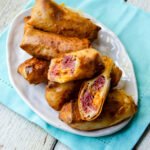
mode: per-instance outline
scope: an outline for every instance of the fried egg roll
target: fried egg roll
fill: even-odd
[[[48,60],[49,60],[52,58],[57,57],[61,54],[67,53],[69,52],[76,51],[90,47],[90,43],[89,40],[85,39],[80,39],[76,37],[67,37],[53,33],[50,33],[46,32],[36,29],[32,26],[25,23],[23,39],[22,40],[20,47],[28,53],[33,56],[38,58],[42,58]],[[29,19],[29,17],[25,19],[25,22]]]
[[[57,58],[52,59],[51,62],[48,73],[48,78],[51,82],[52,81],[60,83],[63,83],[75,80],[90,78],[98,71],[100,71],[99,67],[103,64],[102,63],[101,57],[99,52],[94,49],[90,48],[91,49],[85,49],[80,51],[74,52],[69,53]]]
[[[20,65],[19,65],[18,69],[18,73],[22,75],[29,83],[34,84],[38,84],[43,82],[47,82],[48,81],[47,79],[47,75],[49,64],[49,62],[47,61],[35,58],[31,58],[27,60]]]
[[[86,38],[92,41],[97,38],[98,31],[101,30],[99,29],[101,28],[96,25],[89,19],[82,16],[77,12],[73,11],[65,6],[63,5],[56,4],[54,1],[50,0],[36,0],[36,2],[32,9],[31,15],[31,19],[27,23],[33,26],[44,31],[48,31],[54,33],[60,34],[65,36],[70,37]]]
[[[46,88],[45,96],[48,103],[52,108],[56,110],[60,110],[64,104],[65,103],[69,101],[71,99],[73,99],[77,97],[77,94],[80,88],[82,81],[78,81],[74,82],[74,81],[61,84],[54,82],[49,81],[49,83]]]
[[[84,82],[82,86],[81,87],[78,98],[78,102],[79,110],[82,120],[86,120],[88,121],[96,119],[100,114],[101,112],[110,87],[111,76],[110,75],[112,70],[113,64],[113,60],[108,57],[103,58],[103,60],[105,68],[103,72],[101,74],[94,78]]]
[[[112,126],[121,122],[133,116],[136,112],[137,111],[137,107],[134,102],[131,96],[129,96],[122,90],[115,90],[117,89],[110,91],[103,107],[103,108],[102,112],[98,118],[92,121],[83,121],[81,118],[78,107],[77,101],[72,101],[65,104],[62,108],[59,114],[59,118],[66,123],[71,127],[80,130],[85,130],[87,131],[100,129]]]

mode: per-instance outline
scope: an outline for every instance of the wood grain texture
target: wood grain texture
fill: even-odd
[[[2,105],[0,105],[0,150],[48,150],[53,149],[56,140],[42,129],[36,125],[32,123],[15,113],[9,110],[5,107]]]
[[[150,12],[150,0],[130,0],[126,1],[144,10],[145,11]]]
[[[7,28],[7,26],[12,20],[16,15],[18,13],[19,13],[28,1],[29,0],[0,0],[0,33],[6,26]]]
[[[36,125],[23,118],[17,114],[8,109],[2,105],[0,103],[0,150],[49,150],[53,149],[58,150],[69,150],[69,148],[58,141],[56,144],[56,140],[42,129]],[[21,11],[25,4],[28,0],[0,0],[0,32],[9,24],[17,13]],[[137,143],[136,149],[143,150],[148,150],[150,146],[150,129],[148,129],[138,144]],[[128,0],[128,2],[145,10],[146,11],[150,11],[150,0]]]
[[[138,142],[135,147],[135,149],[142,150],[149,150],[150,148],[150,123],[149,125],[142,136]]]
[[[54,150],[71,150],[69,148],[60,142],[57,142],[56,146],[55,146]]]

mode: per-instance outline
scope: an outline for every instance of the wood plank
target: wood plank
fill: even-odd
[[[7,109],[7,108],[2,105],[0,105],[0,146],[0,150],[49,150],[50,148],[53,149],[56,140],[42,129],[38,126],[32,123],[15,113]]]
[[[144,10],[145,11],[150,12],[150,0],[128,0],[126,1]]]
[[[149,149],[150,145],[150,124],[147,129],[146,129],[144,133],[137,143],[135,147],[135,149],[142,150],[149,150],[150,148]]]
[[[5,28],[6,28],[8,24],[10,24],[12,20],[16,15],[17,14],[19,13],[28,1],[29,0],[20,0],[16,1],[16,0],[15,1],[11,0],[0,0],[0,32]]]
[[[58,141],[54,149],[55,150],[70,150],[70,148]]]

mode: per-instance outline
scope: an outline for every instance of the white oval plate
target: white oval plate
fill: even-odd
[[[14,87],[20,96],[31,108],[34,112],[35,112],[43,119],[48,123],[52,125],[57,128],[76,134],[85,136],[94,137],[102,136],[111,134],[123,128],[130,120],[130,119],[126,120],[121,123],[111,127],[94,131],[82,131],[76,130],[71,128],[60,120],[59,120],[58,116],[58,112],[49,107],[45,99],[44,93],[45,89],[45,85],[43,84],[36,85],[31,85],[21,76],[17,73],[17,68],[22,62],[31,57],[19,47],[20,44],[22,39],[24,30],[23,31],[24,24],[24,20],[23,22],[24,17],[29,15],[31,10],[31,8],[29,9],[24,11],[19,14],[14,20],[11,26],[8,37],[7,42],[7,48],[8,52],[7,53],[9,77]],[[123,88],[128,94],[132,96],[135,101],[136,105],[137,104],[138,98],[136,81],[134,72],[132,64],[126,52],[124,47],[120,41],[114,33],[113,33],[103,25],[100,23],[98,23],[89,16],[84,14],[84,16],[85,16],[92,19],[95,23],[102,27],[102,29],[99,35],[97,40],[93,43],[93,46],[98,49],[101,53],[109,56],[113,58],[117,65],[122,69],[123,73],[123,75],[119,84],[119,87]]]

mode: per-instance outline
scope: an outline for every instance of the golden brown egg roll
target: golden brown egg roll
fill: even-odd
[[[110,77],[113,66],[113,60],[108,57],[104,56],[106,57],[103,57],[103,61],[105,68],[103,72],[101,74],[94,78],[87,81],[85,81],[81,87],[78,98],[78,102],[79,110],[82,120],[86,120],[88,121],[96,119],[100,114],[101,112],[110,87],[111,75]]]
[[[92,121],[83,121],[81,118],[78,107],[77,101],[72,101],[65,104],[62,108],[59,114],[59,118],[73,128],[80,130],[85,130],[89,131],[91,130],[95,130],[112,126],[121,122],[126,119],[130,118],[131,117],[136,113],[137,109],[137,107],[134,102],[131,96],[128,96],[123,90],[119,90],[115,89],[116,90],[112,90],[108,95],[107,99],[104,104],[102,112],[98,118]]]
[[[18,66],[18,71],[20,71],[20,75],[21,73],[24,77],[26,76],[27,78],[27,80],[31,80],[31,82],[33,82],[35,84],[40,83],[48,81],[46,74],[48,71],[48,66],[43,64],[46,64],[46,61],[41,59],[36,58],[32,58],[28,60],[21,64],[19,68]],[[38,75],[39,77],[39,72],[38,71],[40,70],[37,70],[31,73],[33,74],[30,75],[30,78],[28,78],[29,76],[28,77],[26,73],[25,72],[25,68],[28,68],[26,67],[31,65],[31,62],[34,62],[34,65],[37,66],[39,65],[39,62],[44,65],[42,67],[45,73],[45,75],[43,76],[41,76],[41,78],[36,76]],[[119,75],[120,76],[121,76],[120,74],[121,70],[117,67],[118,68],[117,70],[115,65],[114,64],[111,75],[112,80],[111,78],[111,84],[113,85],[117,85],[117,84],[120,79]],[[44,79],[42,80],[41,80],[42,77]],[[49,64],[48,62],[47,60],[47,64]],[[40,79],[40,82],[38,80]]]
[[[47,101],[50,106],[56,110],[60,110],[64,104],[65,103],[69,101],[71,99],[77,98],[77,95],[81,85],[82,81],[78,81],[74,82],[74,81],[61,84],[54,82],[49,81],[49,83],[46,88],[45,96]]]
[[[63,83],[75,80],[90,78],[98,71],[100,71],[99,68],[99,66],[103,64],[102,63],[101,57],[99,52],[92,48],[88,48],[90,49],[86,49],[79,51],[68,53],[60,57],[55,58],[51,60],[51,62],[48,73],[48,78],[51,82],[52,81],[60,83]]]
[[[74,37],[67,37],[60,35],[52,33],[45,32],[34,28],[34,27],[29,25],[26,23],[25,23],[24,32],[24,34],[20,47],[28,53],[33,56],[38,58],[42,58],[48,60],[49,60],[54,57],[56,57],[61,54],[79,50],[90,47],[90,42],[86,39],[81,39]],[[29,17],[27,18],[25,18],[25,22],[29,19]]]
[[[122,73],[121,69],[114,64],[112,69],[111,76],[111,87],[113,87],[117,86],[121,78],[122,74]]]
[[[120,68],[114,64],[112,69],[111,76],[111,87],[113,87],[117,86],[121,78],[122,74],[122,72]]]
[[[122,74],[122,72],[120,68],[114,63],[113,64],[113,65],[111,73],[111,88],[112,88],[118,85],[119,82],[121,78]],[[102,60],[106,61],[109,60],[108,58],[107,60],[108,56],[102,56]]]
[[[32,84],[36,84],[44,82],[45,82],[49,81],[47,79],[47,75],[49,64],[49,62],[47,61],[42,60],[35,58],[31,58],[27,60],[20,65],[19,65],[18,69],[18,73],[20,73],[28,82]]]
[[[92,22],[91,20],[80,15],[79,13],[75,12],[68,8],[63,5],[59,5],[54,2],[55,1],[49,0],[36,0],[36,2],[32,10],[31,15],[31,19],[27,22],[31,25],[39,29],[43,29],[42,30],[51,32],[63,35],[69,37],[87,38],[88,39],[92,41],[97,38],[98,31],[100,30],[100,27],[99,27],[93,23]]]

